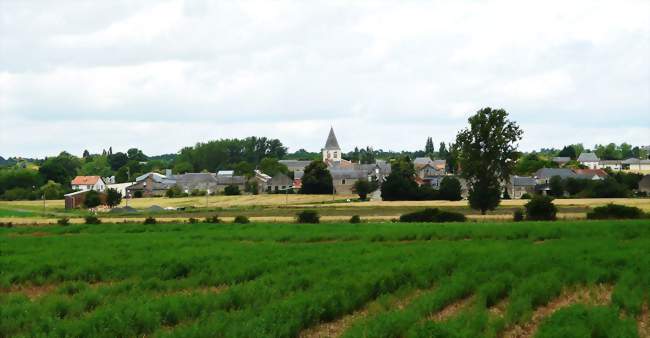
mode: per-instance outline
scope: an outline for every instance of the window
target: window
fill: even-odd
[[[346,180],[344,179],[343,179],[341,184],[344,185],[346,184]]]
[[[337,152],[334,152],[333,155],[334,158],[337,158]]]

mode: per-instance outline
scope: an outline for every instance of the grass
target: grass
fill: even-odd
[[[399,306],[384,306],[345,324],[344,337],[495,337],[513,326],[527,323],[535,310],[559,297],[564,288],[612,284],[612,302],[601,306],[572,307],[543,318],[537,334],[545,337],[585,332],[626,337],[636,335],[636,317],[650,289],[650,220],[626,221],[580,221],[501,223],[415,224],[332,223],[315,225],[283,224],[117,224],[0,228],[0,330],[1,336],[59,336],[82,337],[148,336],[167,337],[295,337],[324,323],[336,323],[341,318],[372,307],[380,300],[417,294]],[[468,298],[472,303],[438,321],[436,314]],[[493,315],[490,308],[505,301],[506,305],[503,315]]]

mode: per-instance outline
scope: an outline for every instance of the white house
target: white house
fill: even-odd
[[[599,169],[599,159],[596,155],[595,153],[589,152],[584,152],[579,155],[579,156],[577,160],[579,163],[589,168],[590,169]]]
[[[106,185],[100,176],[76,176],[71,182],[71,186],[73,190],[81,191],[92,190],[102,192],[106,189]]]

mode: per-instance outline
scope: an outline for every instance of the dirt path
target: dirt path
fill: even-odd
[[[378,301],[375,300],[365,305],[363,308],[344,316],[334,321],[319,324],[301,332],[299,336],[301,338],[312,338],[335,337],[341,336],[353,323],[366,317],[383,311],[384,310],[377,310]],[[409,293],[404,297],[395,300],[391,305],[392,309],[401,310],[426,291],[420,290],[416,290]]]
[[[505,299],[502,299],[497,303],[490,307],[489,307],[488,311],[491,315],[499,317],[503,316],[507,307],[509,300],[508,298],[503,298]]]
[[[431,315],[428,319],[434,321],[443,321],[448,319],[454,316],[463,310],[469,307],[474,301],[474,297],[470,296],[459,300],[452,303],[446,306],[441,310]]]
[[[567,307],[574,304],[580,303],[592,305],[603,305],[607,304],[611,301],[611,297],[613,286],[609,285],[599,285],[594,288],[583,287],[576,290],[566,290],[557,298],[545,305],[536,309],[535,310],[530,321],[526,323],[517,325],[507,328],[501,337],[508,338],[514,338],[533,337],[542,321],[549,316],[560,309]]]
[[[638,328],[639,338],[650,338],[650,316],[649,305],[647,301],[643,306],[641,314],[637,317]]]

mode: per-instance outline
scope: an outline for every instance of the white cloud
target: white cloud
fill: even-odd
[[[319,149],[329,124],[333,124],[349,146],[373,145],[387,150],[420,147],[427,135],[449,142],[471,113],[483,106],[503,107],[526,129],[522,147],[532,148],[581,141],[587,144],[612,141],[650,143],[650,57],[649,1],[555,1],[534,3],[509,0],[429,2],[421,1],[260,1],[112,1],[108,3],[68,1],[0,1],[0,142],[0,155],[40,155],[66,149],[77,152],[96,144],[141,146],[152,153],[177,151],[180,147],[213,138],[264,135],[278,137],[293,148]],[[48,130],[27,143],[14,141],[22,135],[33,135]],[[539,128],[555,131],[551,140]],[[74,129],[77,137],[65,136]]]

